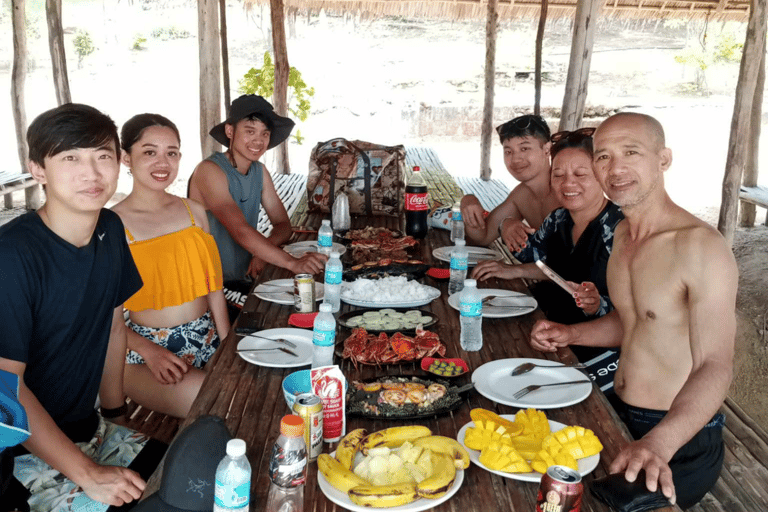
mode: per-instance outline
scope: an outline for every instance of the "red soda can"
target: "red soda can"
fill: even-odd
[[[579,472],[565,466],[554,465],[549,467],[546,474],[542,476],[536,506],[536,512],[580,512],[583,492],[583,486]]]

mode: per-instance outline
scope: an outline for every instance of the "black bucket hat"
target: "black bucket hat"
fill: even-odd
[[[215,140],[227,147],[230,145],[230,141],[225,132],[225,124],[229,124],[234,125],[239,121],[253,114],[257,114],[264,118],[271,123],[271,134],[268,149],[275,147],[287,139],[295,125],[294,121],[286,117],[281,116],[275,113],[271,104],[262,97],[254,94],[240,96],[231,103],[229,117],[223,122],[213,127],[209,133]]]
[[[162,479],[159,490],[133,508],[132,512],[210,512],[213,508],[216,467],[226,454],[226,446],[231,436],[222,419],[215,416],[203,416],[182,431],[171,444],[166,454]]]

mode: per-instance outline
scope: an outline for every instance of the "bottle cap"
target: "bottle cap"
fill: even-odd
[[[331,251],[330,256],[332,258],[340,258],[340,252],[336,251]]]
[[[465,246],[466,244],[465,240],[461,238],[457,238],[454,242],[455,246]]]
[[[465,287],[476,287],[477,283],[475,279],[465,279],[464,284]]]
[[[320,312],[327,313],[332,313],[333,308],[332,304],[323,302],[325,303],[320,304],[319,308]]]
[[[322,225],[326,225],[330,226],[331,220],[329,219],[323,219],[321,223]]]
[[[232,439],[227,442],[226,451],[227,455],[231,457],[239,457],[244,455],[246,451],[246,444],[244,440],[240,439]]]
[[[280,429],[281,434],[287,437],[299,437],[303,436],[304,430],[304,420],[300,416],[294,415],[287,415],[282,418]]]
[[[420,167],[418,166],[414,166],[413,168],[413,172],[418,172],[420,171]]]

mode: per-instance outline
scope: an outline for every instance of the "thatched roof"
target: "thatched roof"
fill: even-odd
[[[445,19],[485,19],[487,14],[487,0],[284,0],[285,8],[294,8],[304,11],[318,12],[323,9],[330,12],[353,12],[375,17],[386,16],[401,16],[409,18],[423,17]],[[748,21],[749,0],[684,0],[680,1],[658,0],[606,0],[600,16],[614,18],[659,19],[670,18],[723,20]],[[498,0],[499,19],[539,18],[540,0]],[[577,0],[549,0],[548,18],[553,19],[573,16]],[[269,0],[242,0],[247,7],[257,4],[269,4]]]

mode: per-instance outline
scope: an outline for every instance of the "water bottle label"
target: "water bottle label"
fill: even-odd
[[[342,270],[336,270],[326,269],[325,274],[325,284],[340,284],[342,281]]]
[[[334,345],[335,341],[335,330],[313,330],[313,344],[323,346],[330,346]]]
[[[320,234],[318,238],[318,245],[322,247],[332,247],[332,234]]]
[[[424,211],[429,210],[428,195],[425,191],[424,193],[405,193],[405,210],[410,211]]]
[[[216,505],[224,508],[228,510],[246,510],[249,503],[250,487],[250,480],[235,486],[221,483],[217,478],[215,488],[215,495],[214,500]]]
[[[450,268],[454,270],[467,270],[468,266],[468,259],[467,255],[460,257],[456,256],[458,255],[451,254],[450,264]]]
[[[460,302],[460,312],[461,316],[468,317],[476,317],[482,315],[482,304],[480,301],[466,302],[462,300]]]
[[[452,220],[455,221],[462,221],[462,215],[460,210],[457,210],[452,212]]]

